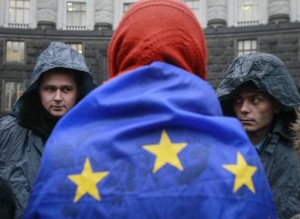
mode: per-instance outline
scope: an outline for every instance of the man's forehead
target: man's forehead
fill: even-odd
[[[73,76],[75,72],[69,70],[61,69],[56,69],[52,70],[42,73],[42,77],[52,76],[55,75],[53,76],[60,75],[58,76],[62,75]]]
[[[236,96],[244,96],[242,95],[251,96],[258,95],[266,97],[269,97],[269,95],[265,92],[255,87],[243,87],[238,89],[234,92],[235,97]]]
[[[251,86],[247,86],[243,87],[240,87],[236,89],[235,93],[248,92],[263,93],[264,93],[264,92],[257,88],[253,86],[249,87]]]
[[[255,82],[249,81],[247,82],[242,84],[235,89],[234,93],[247,92],[253,92],[262,93],[263,91],[258,88],[254,83]]]
[[[72,85],[76,84],[75,79],[73,75],[67,72],[51,72],[44,74],[42,78],[41,76],[40,86],[46,86],[55,85],[59,86],[68,85]]]

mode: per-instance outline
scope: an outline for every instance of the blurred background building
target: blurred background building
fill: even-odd
[[[8,113],[11,109],[13,103],[23,92],[28,82],[37,57],[48,45],[50,41],[61,41],[69,44],[83,55],[92,71],[98,85],[107,79],[107,49],[110,39],[122,16],[136,0],[0,0],[0,109],[0,116]],[[283,60],[289,69],[299,88],[300,85],[300,0],[183,0],[192,9],[202,25],[205,29],[209,56],[208,67],[208,81],[215,89],[223,77],[226,70],[234,58],[242,54],[257,51],[273,53]]]

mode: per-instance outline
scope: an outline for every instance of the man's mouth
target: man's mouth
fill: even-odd
[[[52,106],[53,109],[57,111],[59,111],[63,109],[64,107],[60,105],[58,106]]]
[[[244,119],[240,119],[240,120],[243,125],[247,125],[252,124],[256,121],[253,119],[246,118]]]

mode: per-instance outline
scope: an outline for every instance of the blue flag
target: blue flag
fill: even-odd
[[[233,219],[237,218],[250,219],[275,219],[275,211],[270,189],[258,156],[240,124],[235,118],[223,118],[218,100],[212,88],[203,80],[174,66],[159,62],[155,62],[150,65],[139,68],[112,79],[92,92],[63,117],[51,135],[45,147],[40,170],[33,188],[25,218],[127,218],[133,219],[174,218]]]

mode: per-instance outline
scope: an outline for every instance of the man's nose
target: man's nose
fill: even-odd
[[[246,101],[245,100],[242,104],[240,109],[241,113],[249,113],[250,109],[250,104]]]
[[[57,101],[61,101],[62,99],[62,95],[60,90],[58,88],[57,91],[56,90],[54,100]]]

